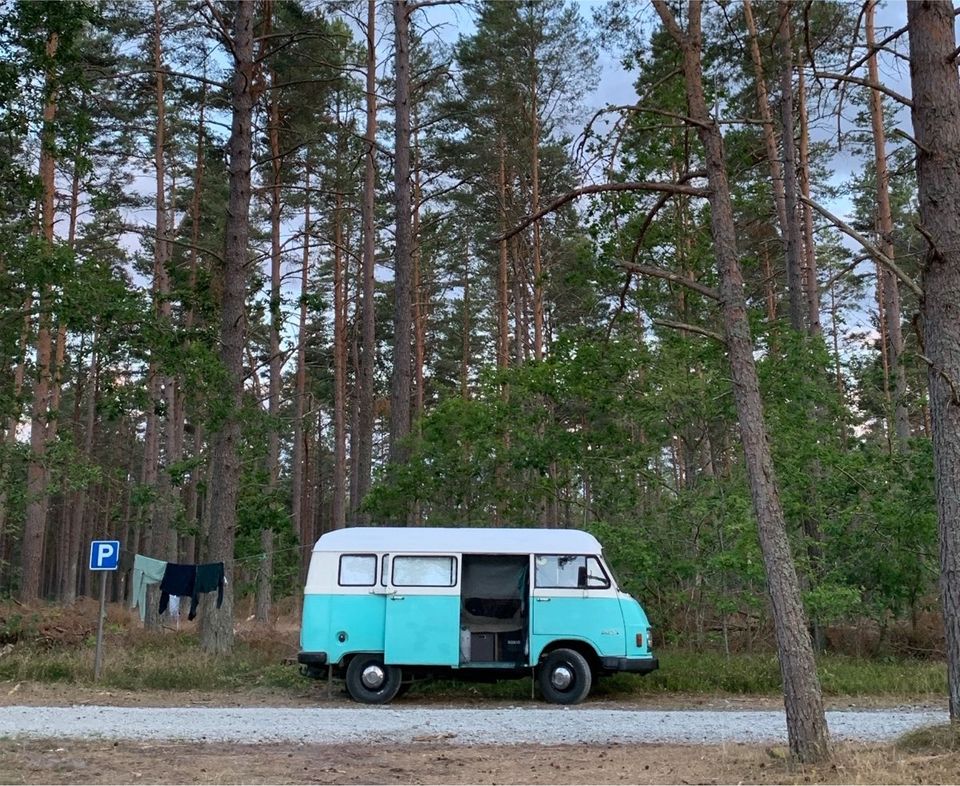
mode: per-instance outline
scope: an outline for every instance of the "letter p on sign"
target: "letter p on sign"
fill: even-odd
[[[112,540],[110,541],[91,541],[89,568],[92,571],[110,571],[117,570],[119,562],[120,542]]]

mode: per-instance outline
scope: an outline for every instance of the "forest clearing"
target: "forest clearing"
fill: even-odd
[[[768,644],[755,655],[660,650],[664,669],[644,677],[623,675],[605,680],[584,707],[589,713],[641,714],[610,724],[592,716],[571,717],[567,736],[587,733],[592,742],[558,742],[556,721],[532,722],[524,714],[543,712],[542,701],[532,698],[530,680],[491,684],[423,682],[388,708],[367,708],[354,721],[341,714],[358,712],[338,681],[329,685],[304,678],[286,661],[297,649],[298,619],[282,610],[268,629],[251,620],[238,626],[236,647],[230,656],[208,657],[198,647],[195,623],[184,623],[183,630],[143,631],[136,614],[116,605],[109,608],[105,669],[99,683],[91,679],[96,603],[84,599],[69,610],[52,607],[30,613],[12,603],[1,607],[7,638],[0,664],[0,783],[271,783],[614,783],[711,782],[780,783],[828,782],[877,783],[951,782],[960,761],[957,743],[941,731],[904,738],[901,731],[860,742],[841,716],[883,719],[922,714],[941,724],[946,717],[944,665],[935,661],[830,655],[821,658],[821,678],[836,749],[830,764],[819,767],[793,766],[785,742],[778,667]],[[209,724],[180,717],[167,721],[150,709],[213,713]],[[9,707],[44,729],[40,739],[7,714]],[[546,741],[533,745],[508,732],[514,722]],[[763,742],[739,742],[745,728],[764,737],[770,724],[782,728]],[[661,742],[665,719],[676,734],[695,742],[681,745]],[[111,720],[110,706],[149,714],[138,719]],[[476,741],[479,730],[513,739],[505,746]],[[449,711],[463,715],[458,732],[449,731],[442,716]],[[15,612],[24,613],[16,648],[9,641]],[[270,716],[243,726],[243,711],[265,711]],[[293,723],[294,741],[283,742],[278,729]],[[743,720],[758,711],[769,720]],[[89,726],[75,725],[87,711]],[[644,736],[643,745],[621,735]],[[377,741],[360,741],[371,732]]]
[[[900,780],[911,766],[936,781],[955,763],[960,700],[960,85],[955,8],[949,0],[899,3],[816,1],[317,0],[0,0],[0,675],[9,712],[22,696],[131,694],[193,691],[310,703],[341,680],[359,703],[581,702],[676,703],[782,697],[785,754],[738,748],[722,765],[780,779]],[[949,724],[909,751],[891,738],[865,754],[828,729],[829,713],[864,700],[876,709],[929,704]],[[37,780],[57,769],[41,744],[13,740],[8,755],[40,763]],[[706,780],[699,752],[669,747],[687,769],[660,778]],[[604,746],[587,778],[602,778],[601,757],[647,758],[643,749]],[[454,682],[419,682],[428,669],[442,669]],[[523,677],[466,688],[466,677]],[[490,775],[510,781],[535,774],[521,768]],[[391,777],[358,768],[343,780]]]

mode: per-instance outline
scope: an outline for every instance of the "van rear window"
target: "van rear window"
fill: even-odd
[[[377,556],[372,555],[344,555],[340,556],[339,573],[339,586],[371,586],[375,584],[376,576]]]
[[[456,585],[456,559],[451,556],[396,556],[393,561],[392,582],[394,586],[426,586],[451,587]]]

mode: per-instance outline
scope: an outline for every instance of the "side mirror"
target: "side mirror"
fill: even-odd
[[[577,585],[578,589],[586,589],[588,586],[588,575],[587,568],[584,566],[578,568],[577,579]]]

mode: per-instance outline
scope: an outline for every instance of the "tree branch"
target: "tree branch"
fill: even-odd
[[[535,222],[566,204],[582,196],[587,195],[607,192],[636,191],[666,192],[673,194],[683,194],[705,198],[710,194],[707,189],[669,182],[641,181],[631,181],[619,183],[608,183],[585,186],[571,191],[559,197],[535,214],[526,218],[518,225],[503,235],[494,239],[494,242],[500,242],[511,238],[522,231]]]
[[[658,319],[651,319],[652,323],[656,325],[692,332],[715,340],[726,346],[726,340],[721,334],[699,326],[670,320]]]
[[[908,275],[889,257],[851,226],[814,201],[800,194],[800,200],[818,212],[840,230],[856,241],[878,262],[889,270],[919,297],[923,297],[922,287]]]
[[[863,78],[850,75],[830,72],[824,72],[813,69],[813,73],[816,78],[832,79],[841,82],[849,82],[873,89],[886,95],[904,105],[912,108],[913,106],[911,99],[890,89],[883,85]]]
[[[686,287],[708,298],[719,302],[720,298],[719,292],[710,287],[671,271],[659,267],[642,265],[623,262],[620,266],[633,273],[663,279]]]

